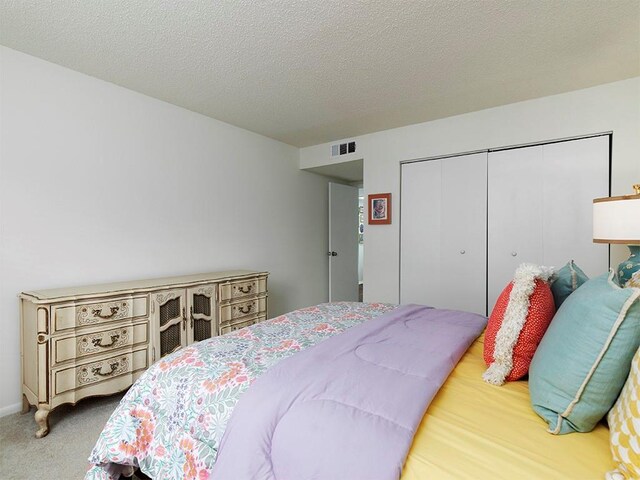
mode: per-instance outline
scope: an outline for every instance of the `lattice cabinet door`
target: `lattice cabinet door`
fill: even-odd
[[[216,300],[217,284],[211,284],[191,288],[187,290],[188,314],[188,319],[189,325],[187,330],[188,334],[188,343],[191,343],[207,339],[217,334],[218,328],[216,314],[217,310],[216,305]]]
[[[188,337],[187,332],[187,320],[186,289],[177,289],[175,290],[166,290],[151,294],[151,320],[153,323],[154,340],[152,350],[152,361],[156,361],[162,357],[186,345]]]

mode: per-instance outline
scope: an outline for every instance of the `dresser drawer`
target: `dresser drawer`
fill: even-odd
[[[126,325],[116,328],[103,329],[77,336],[58,338],[54,337],[52,340],[52,357],[55,364],[67,361],[73,359],[78,359],[89,356],[107,352],[121,348],[141,344],[147,344],[149,337],[148,330],[149,326],[147,321],[133,325]]]
[[[266,277],[257,277],[239,281],[223,283],[219,287],[219,298],[221,302],[230,301],[248,296],[262,294],[266,292]]]
[[[266,313],[266,297],[260,297],[220,306],[220,323],[228,322],[237,319],[248,316],[262,313]]]
[[[246,318],[236,322],[230,322],[220,326],[220,335],[226,334],[257,323],[264,321],[267,317],[264,315],[248,319]]]
[[[53,331],[62,331],[67,329],[88,326],[98,325],[136,317],[147,316],[147,296],[136,297],[128,296],[127,297],[113,298],[98,302],[69,304],[52,307]]]
[[[127,353],[122,353],[111,356],[99,361],[92,362],[66,368],[56,369],[52,370],[53,388],[54,395],[59,395],[69,391],[97,384],[124,375],[129,375],[139,370],[148,368],[148,362],[147,347]]]

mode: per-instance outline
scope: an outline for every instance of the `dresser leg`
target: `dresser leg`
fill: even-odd
[[[24,414],[28,413],[30,409],[30,405],[25,395],[23,395],[22,398],[22,408],[21,413]]]
[[[47,435],[49,431],[49,425],[48,421],[49,409],[45,409],[39,408],[35,414],[35,420],[37,424],[40,428],[36,433],[36,438],[41,438]]]

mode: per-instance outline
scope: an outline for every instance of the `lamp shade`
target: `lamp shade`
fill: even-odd
[[[596,243],[603,243],[633,245],[640,245],[640,195],[626,195],[628,196],[598,198],[593,200],[593,241]]]

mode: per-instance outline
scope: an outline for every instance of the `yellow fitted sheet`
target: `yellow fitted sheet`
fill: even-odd
[[[481,337],[471,347],[454,370],[429,407],[418,429],[403,470],[401,480],[491,479],[530,480],[569,479],[583,480],[594,479],[603,480],[605,472],[614,468],[609,446],[609,430],[601,424],[591,433],[575,433],[558,436],[546,432],[546,423],[535,414],[530,405],[527,381],[512,382],[500,387],[489,385],[480,378],[486,367],[483,360],[483,338]]]

